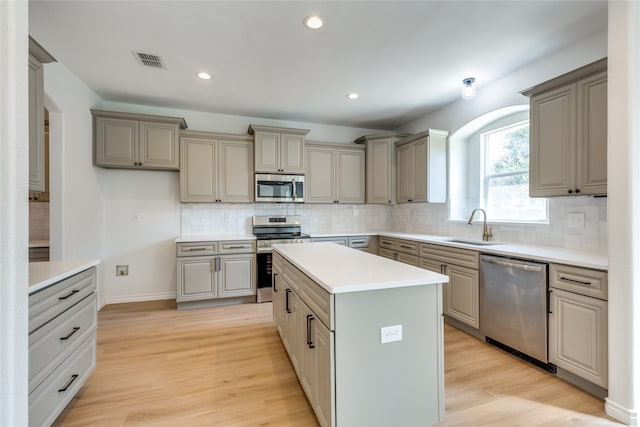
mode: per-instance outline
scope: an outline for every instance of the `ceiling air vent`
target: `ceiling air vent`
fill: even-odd
[[[162,69],[166,70],[167,68],[162,57],[157,55],[147,53],[137,52],[133,52],[137,60],[141,65],[157,69]]]

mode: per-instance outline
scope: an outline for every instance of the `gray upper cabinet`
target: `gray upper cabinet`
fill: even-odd
[[[156,116],[95,110],[91,110],[94,121],[94,164],[101,167],[118,168],[168,170],[179,170],[179,153],[178,136],[180,129],[186,129],[186,123],[184,119],[176,117]]]
[[[446,144],[448,131],[430,129],[430,130],[413,135],[399,141],[396,146],[396,162],[397,188],[396,197],[397,203],[425,202],[438,203],[445,203],[447,196],[447,149]]]
[[[530,197],[542,197],[576,195],[603,195],[607,193],[607,61],[603,59],[522,92],[530,98]]]
[[[180,139],[180,201],[206,203],[218,202],[241,203],[253,203],[253,139],[247,136],[188,131],[182,133]]]
[[[365,203],[365,153],[363,147],[343,144],[309,143],[305,149],[306,154],[305,181],[306,192],[305,197],[305,203]]]
[[[44,135],[45,131],[44,96],[44,83],[43,64],[57,61],[34,40],[30,36],[29,43],[28,77],[29,109],[29,192],[46,192],[45,155],[45,144]]]
[[[305,136],[309,131],[308,129],[301,129],[283,128],[267,126],[250,125],[248,130],[249,134],[255,136],[255,145],[254,149],[255,157],[255,172],[264,173],[304,173],[304,158]]]
[[[366,148],[366,203],[371,204],[390,204],[395,203],[396,179],[395,142],[410,135],[402,134],[392,133],[394,134],[386,134],[368,135],[358,138],[355,142],[360,144],[364,144]]]

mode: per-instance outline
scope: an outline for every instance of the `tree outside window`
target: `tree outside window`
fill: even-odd
[[[525,121],[481,134],[482,153],[481,180],[481,202],[491,221],[518,222],[546,222],[548,218],[547,198],[529,198],[529,122]]]

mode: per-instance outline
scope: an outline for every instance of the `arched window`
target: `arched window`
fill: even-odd
[[[496,112],[476,120],[463,128],[458,136],[451,139],[450,154],[450,220],[467,220],[472,209],[478,207],[485,209],[489,221],[494,222],[548,223],[548,204],[546,198],[529,198],[529,123],[528,110],[514,111],[506,108],[503,114]]]

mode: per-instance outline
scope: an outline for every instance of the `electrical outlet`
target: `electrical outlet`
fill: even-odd
[[[395,326],[382,327],[380,331],[381,333],[381,344],[393,342],[402,340],[402,325],[393,325]]]
[[[128,276],[128,265],[117,265],[116,268],[116,276]]]
[[[571,212],[573,213],[568,213],[567,224],[568,228],[584,228],[585,220],[585,214],[581,212]]]

